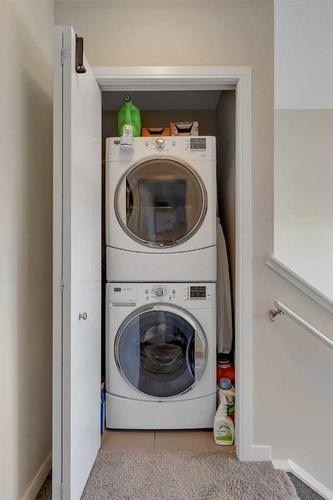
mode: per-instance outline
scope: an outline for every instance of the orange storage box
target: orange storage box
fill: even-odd
[[[149,127],[145,127],[147,128],[142,128],[142,135],[143,137],[147,137],[154,136],[152,137],[159,136],[170,136],[170,128],[166,127],[155,127],[153,128]]]

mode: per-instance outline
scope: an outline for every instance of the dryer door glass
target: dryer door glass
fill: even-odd
[[[203,360],[205,356],[205,346],[194,326],[183,317],[169,310],[157,310],[153,309],[138,314],[122,327],[118,333],[115,346],[115,352],[116,362],[121,372],[130,383],[134,387],[143,393],[158,397],[165,397],[177,395],[189,389],[202,375],[204,368]]]
[[[187,166],[172,159],[157,158],[146,161],[133,168],[122,180],[116,193],[115,203],[118,220],[126,231],[135,239],[148,246],[163,247],[179,244],[189,238],[200,227],[206,212],[206,191],[199,177]]]

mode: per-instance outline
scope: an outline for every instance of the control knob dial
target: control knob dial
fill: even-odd
[[[165,140],[161,138],[157,138],[159,139],[156,139],[156,148],[161,150],[162,149],[165,147]]]

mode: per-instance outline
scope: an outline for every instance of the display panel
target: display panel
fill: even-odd
[[[190,141],[190,149],[193,150],[206,150],[206,138],[197,137],[195,138],[191,138]]]
[[[206,287],[204,286],[190,286],[190,298],[193,299],[205,299],[206,297]]]

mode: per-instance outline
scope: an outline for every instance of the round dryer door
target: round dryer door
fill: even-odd
[[[118,332],[115,343],[115,357],[118,368],[127,381],[135,388],[141,392],[156,397],[168,397],[178,395],[190,389],[201,377],[206,367],[207,349],[206,339],[199,325],[192,317],[176,307],[160,305],[156,306],[147,306],[137,310],[123,323]]]
[[[138,164],[123,176],[116,190],[114,203],[118,221],[126,232],[134,239],[147,246],[154,247],[167,247],[179,244],[191,237],[200,226],[206,214],[207,202],[206,191],[202,182],[190,167],[174,159],[160,157],[147,160]]]

